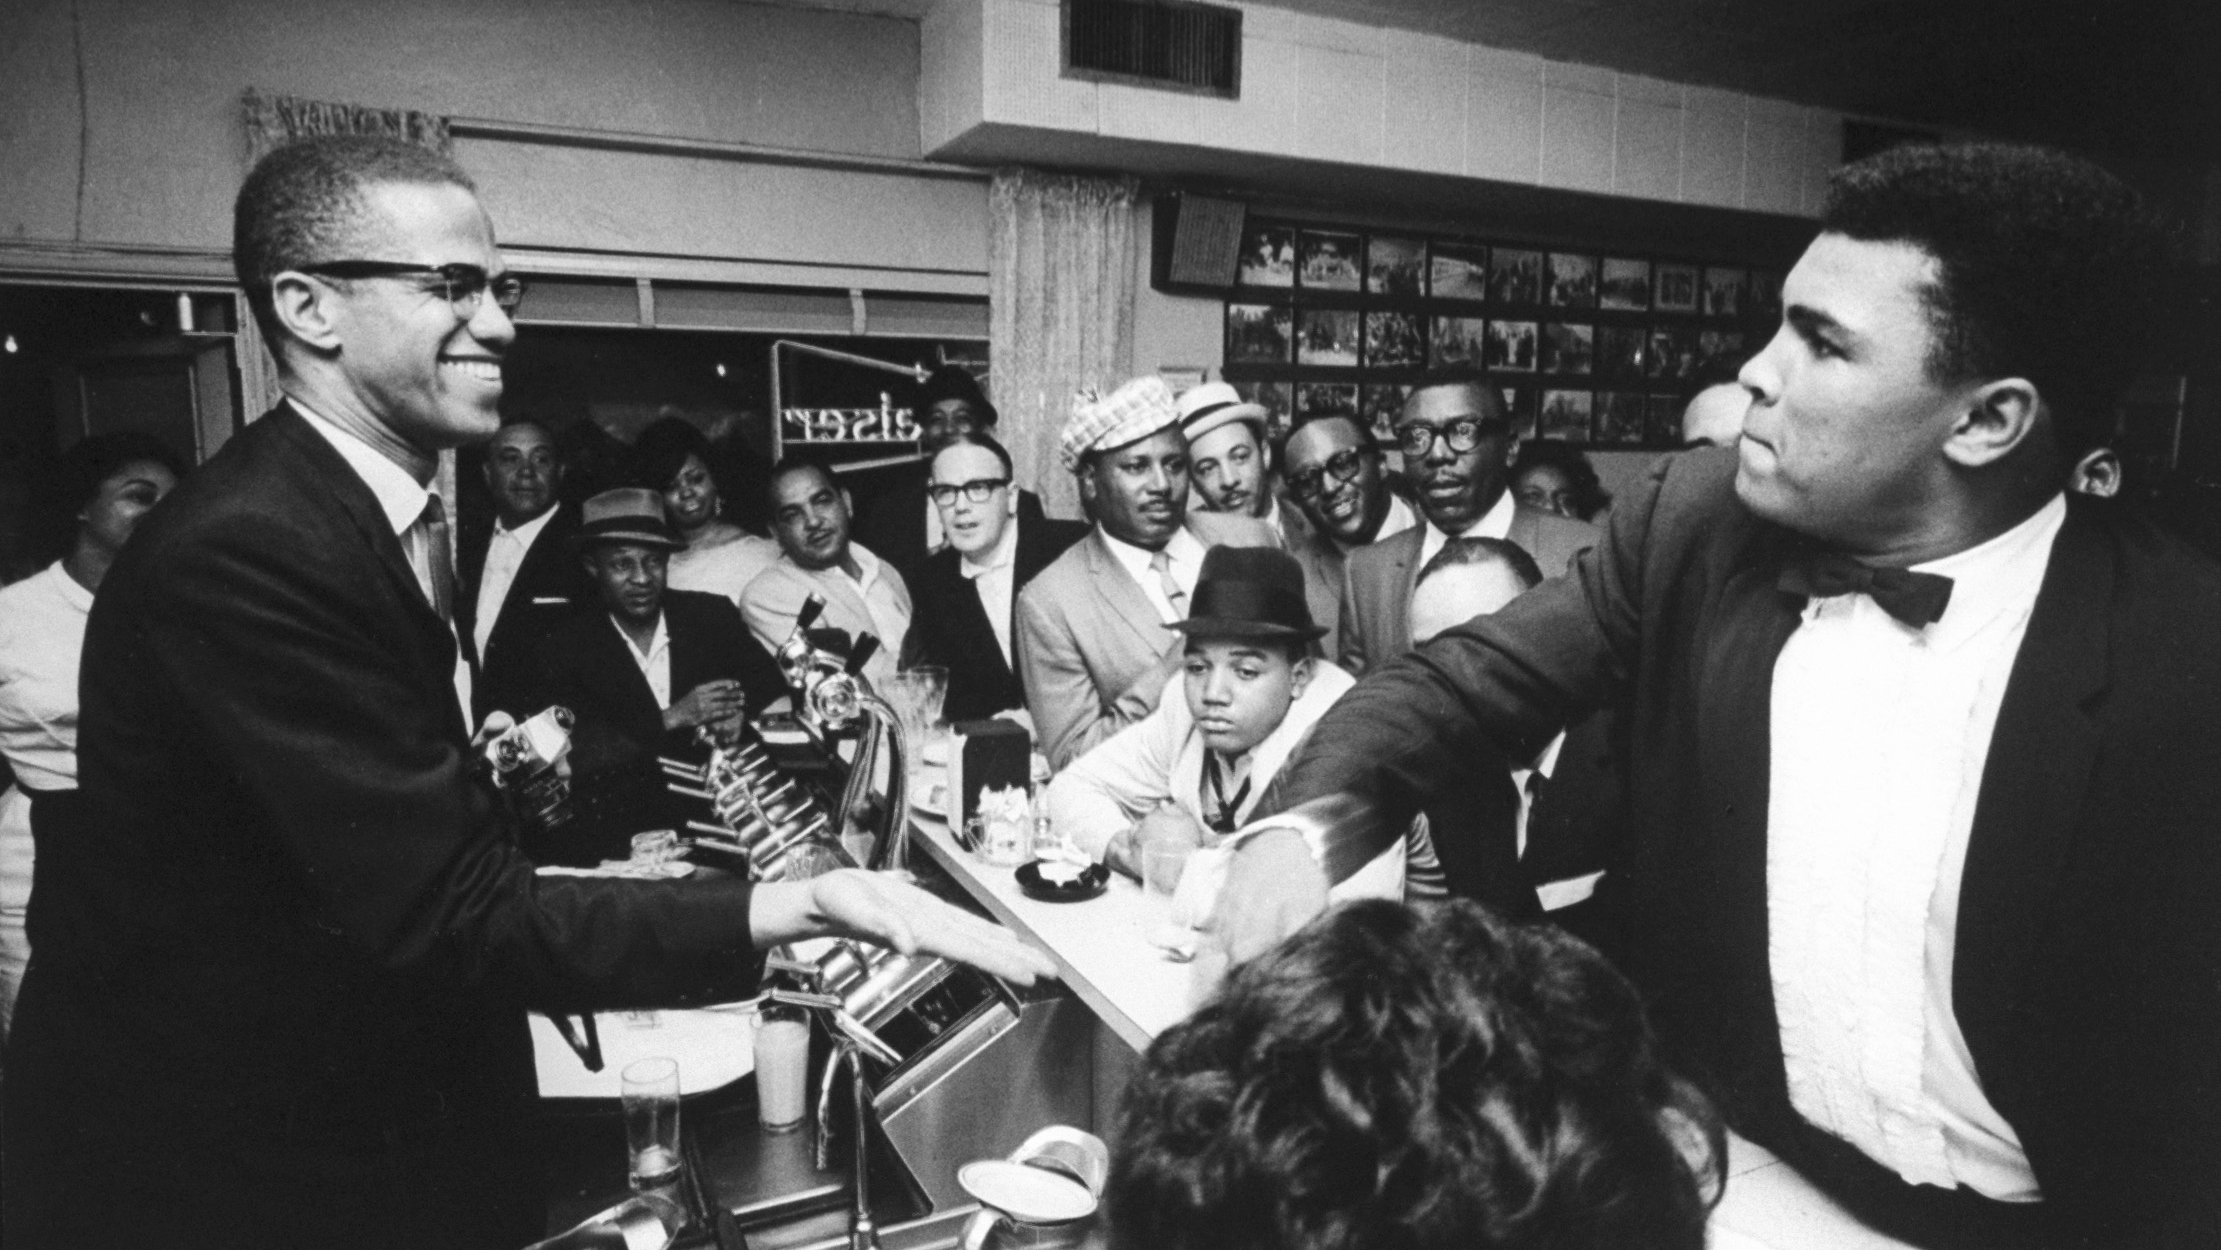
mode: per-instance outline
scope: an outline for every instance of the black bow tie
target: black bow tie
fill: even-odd
[[[1866,594],[1896,620],[1919,630],[1940,619],[1948,605],[1954,583],[1949,577],[1897,568],[1876,568],[1841,553],[1823,552],[1787,565],[1778,581],[1779,590],[1808,598],[1823,598],[1856,593]]]

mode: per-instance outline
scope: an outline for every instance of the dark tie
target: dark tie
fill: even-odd
[[[1216,752],[1206,749],[1205,763],[1206,779],[1209,790],[1208,803],[1217,808],[1217,814],[1209,820],[1211,830],[1222,835],[1234,833],[1238,827],[1237,814],[1249,795],[1254,777],[1246,777],[1230,799],[1225,793],[1222,770]]]
[[[441,497],[435,493],[428,496],[417,525],[424,543],[427,579],[431,589],[431,604],[443,621],[453,623],[454,577],[449,529]]]
[[[1856,593],[1865,594],[1898,621],[1919,630],[1941,618],[1952,594],[1952,579],[1941,575],[1870,566],[1842,553],[1821,552],[1787,565],[1778,581],[1779,590],[1808,598],[1823,598]]]

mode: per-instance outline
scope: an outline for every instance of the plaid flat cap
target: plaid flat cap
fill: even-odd
[[[1059,441],[1059,457],[1067,472],[1077,472],[1082,456],[1090,451],[1120,447],[1179,423],[1179,414],[1169,386],[1154,374],[1129,380],[1105,397],[1086,391],[1075,396],[1072,413]]]

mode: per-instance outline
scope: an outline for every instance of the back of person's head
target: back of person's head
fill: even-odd
[[[104,482],[130,466],[148,461],[167,469],[173,478],[182,480],[187,469],[183,460],[165,443],[143,431],[123,430],[82,437],[63,453],[54,472],[40,476],[33,517],[35,554],[44,562],[67,555],[76,543],[82,515]]]
[[[272,283],[280,273],[314,264],[369,257],[367,189],[383,184],[453,185],[475,193],[476,186],[457,163],[423,146],[383,137],[360,135],[330,135],[298,140],[275,149],[258,161],[241,187],[234,205],[234,271],[261,329],[274,351],[284,340],[273,305]]]
[[[1469,900],[1417,906],[1370,899],[1337,907],[1269,953],[1234,970],[1219,995],[1154,1041],[1126,1093],[1107,1196],[1113,1244],[1126,1250],[1368,1250],[1372,1247],[1589,1250],[1704,1247],[1708,1208],[1723,1182],[1724,1140],[1710,1105],[1662,1064],[1634,989],[1593,950],[1552,926],[1514,926]]]
[[[1902,146],[1845,167],[1832,174],[1820,230],[1867,242],[1901,242],[1918,247],[1936,261],[1937,280],[1924,294],[1934,338],[1927,371],[1939,382],[2021,377],[2033,382],[2054,420],[2061,453],[2069,462],[2104,438],[2113,403],[2134,372],[2148,335],[2163,252],[2163,235],[2135,191],[2092,163],[2056,151],[2023,145]]]
[[[631,474],[636,484],[659,492],[669,488],[690,455],[699,457],[706,469],[714,469],[714,456],[709,440],[693,422],[679,416],[667,416],[657,420],[643,430],[633,445]]]
[[[1451,537],[1421,569],[1414,581],[1415,586],[1425,583],[1436,575],[1449,569],[1464,566],[1505,565],[1517,579],[1523,589],[1532,589],[1544,579],[1538,564],[1525,549],[1508,540],[1480,536],[1462,535]]]

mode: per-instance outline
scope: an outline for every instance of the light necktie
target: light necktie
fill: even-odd
[[[450,535],[442,499],[436,493],[428,496],[417,524],[425,555],[426,580],[429,584],[431,604],[443,621],[453,624],[454,581]]]
[[[1165,551],[1159,550],[1151,555],[1150,566],[1157,576],[1161,590],[1172,607],[1176,618],[1184,620],[1188,614],[1188,595],[1180,586],[1172,571],[1170,555]]]

